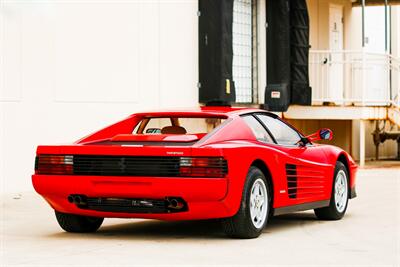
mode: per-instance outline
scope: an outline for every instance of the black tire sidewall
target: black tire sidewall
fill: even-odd
[[[270,211],[270,205],[271,201],[270,200],[271,196],[270,195],[270,191],[268,183],[264,175],[261,170],[255,167],[251,167],[248,173],[246,181],[244,188],[243,196],[242,200],[241,207],[245,213],[245,217],[247,221],[248,227],[252,228],[251,232],[254,232],[261,233],[264,228],[267,224]],[[256,180],[257,180],[259,179],[263,180],[264,183],[266,188],[267,194],[267,208],[266,217],[262,227],[258,228],[255,227],[252,221],[250,211],[250,199],[251,191],[252,187]]]
[[[330,205],[331,208],[334,213],[336,213],[337,217],[343,217],[346,212],[348,205],[349,186],[349,176],[347,170],[345,166],[342,162],[337,162],[335,168],[334,176],[333,179],[331,196]],[[343,211],[341,212],[338,211],[335,202],[335,185],[337,177],[337,175],[339,172],[340,171],[344,171],[344,172],[346,176],[346,184],[347,190],[346,205]]]
[[[79,233],[83,233],[94,232],[100,227],[103,222],[104,218],[96,217],[82,216],[73,214],[63,213],[56,210],[55,211],[56,218],[59,224],[62,229],[68,232]]]

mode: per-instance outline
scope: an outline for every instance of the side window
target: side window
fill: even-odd
[[[285,145],[296,145],[299,140],[300,140],[300,136],[299,133],[280,120],[280,119],[265,115],[256,115],[264,124],[266,126],[273,136],[278,144]]]
[[[272,139],[266,130],[253,116],[250,115],[242,117],[243,119],[252,131],[258,141],[266,143],[274,143]]]

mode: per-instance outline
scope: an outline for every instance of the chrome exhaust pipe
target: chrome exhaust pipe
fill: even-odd
[[[88,204],[86,202],[86,196],[82,195],[69,195],[67,198],[68,202],[72,203],[76,205],[84,205]]]
[[[80,205],[82,203],[82,199],[81,196],[75,196],[74,199],[74,203],[78,205]]]
[[[178,210],[182,209],[184,207],[184,203],[183,203],[177,199],[173,198],[169,200],[169,203],[168,208]]]

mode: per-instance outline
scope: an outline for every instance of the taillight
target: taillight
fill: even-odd
[[[228,170],[227,166],[227,162],[224,158],[220,157],[180,157],[180,176],[199,177],[223,177],[227,174]]]
[[[35,174],[45,174],[64,175],[68,175],[73,174],[73,156],[71,155],[40,155],[36,157],[35,164]]]

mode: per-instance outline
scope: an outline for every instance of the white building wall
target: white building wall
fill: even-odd
[[[80,3],[73,1],[6,1],[0,2],[0,57],[0,167],[1,191],[6,192],[32,190],[30,177],[32,173],[36,146],[40,144],[52,144],[72,142],[85,135],[139,110],[155,109],[173,107],[193,107],[198,105],[198,54],[197,50],[198,36],[197,0],[170,0],[84,1]]]
[[[400,6],[392,6],[391,9],[391,51],[392,55],[396,57],[400,57]]]

